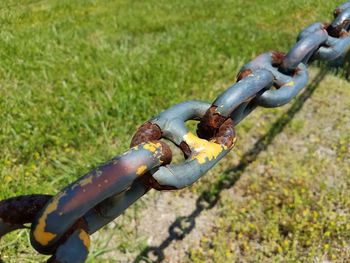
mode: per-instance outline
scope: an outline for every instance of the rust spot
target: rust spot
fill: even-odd
[[[143,183],[142,184],[147,188],[146,192],[147,191],[152,188],[153,188],[160,191],[165,190],[174,190],[177,188],[165,186],[158,185],[160,184],[153,178],[151,173],[150,172],[146,172],[141,176],[136,179],[136,181],[139,180]],[[160,143],[162,148],[162,155],[160,159],[162,161],[162,165],[166,165],[171,163],[172,159],[172,152],[170,148],[165,142],[159,141],[151,141],[155,143]]]
[[[323,29],[326,30],[327,30],[330,25],[330,23],[324,22],[323,24],[322,22]]]
[[[342,38],[348,37],[350,34],[350,33],[344,30],[343,29],[340,33],[339,37]]]
[[[281,65],[285,57],[285,53],[276,51],[273,51],[271,52],[272,56],[272,66],[277,66]]]
[[[171,163],[172,159],[172,152],[170,148],[165,142],[159,141],[155,141],[156,143],[160,143],[162,148],[162,155],[160,159],[162,161],[162,165],[166,165]]]
[[[152,188],[158,191],[165,191],[172,190],[176,190],[178,189],[172,186],[165,186],[161,185],[154,179],[150,173],[146,173],[144,176],[140,177],[140,179],[146,187],[147,186],[149,189]]]
[[[339,37],[340,33],[342,29],[343,28],[338,27],[340,26],[334,27],[330,25],[327,29],[328,34],[331,36],[336,38]]]
[[[235,144],[236,140],[236,134],[234,128],[234,122],[229,118],[221,125],[215,137],[213,138],[213,142],[223,145],[224,145],[228,148],[230,148]]]
[[[228,117],[223,116],[216,112],[217,106],[213,105],[212,105],[205,114],[200,122],[197,127],[197,135],[201,138],[205,139],[209,139],[214,137],[219,127],[225,122]]]
[[[150,141],[154,140],[158,140],[161,138],[162,134],[161,130],[157,125],[150,122],[147,122],[143,124],[143,125],[139,127],[137,131],[134,135],[131,141],[131,147],[133,147],[140,144],[141,143]]]
[[[325,28],[329,35],[336,38],[345,37],[349,34],[348,33],[345,29],[349,26],[350,22],[350,20],[346,19],[341,24],[334,27],[331,25],[326,25]]]
[[[187,140],[184,136],[186,143],[187,147],[197,153],[197,158],[200,164],[206,159],[215,158],[223,149],[225,150],[230,149],[234,144],[236,140],[236,135],[234,129],[234,123],[231,118],[222,116],[216,112],[216,106],[212,105],[207,112],[198,125],[197,129],[197,133],[200,138],[204,138],[209,142],[207,143],[203,142],[203,139],[199,139],[198,137],[190,136],[190,133],[185,136],[189,136]],[[205,150],[194,150],[197,148],[202,148],[204,146]],[[219,146],[218,149],[215,145]],[[181,148],[183,151],[185,149]],[[196,146],[200,145],[200,147]]]
[[[334,11],[334,18],[336,18],[340,13],[344,11],[344,9],[340,8],[336,8]]]
[[[186,160],[191,154],[191,150],[187,143],[183,141],[182,141],[179,146],[179,147],[183,153]]]
[[[246,69],[240,72],[239,73],[237,76],[237,82],[246,77],[249,75],[250,75],[254,72],[250,69]]]

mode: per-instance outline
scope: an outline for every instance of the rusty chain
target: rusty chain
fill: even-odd
[[[287,54],[275,51],[262,54],[244,66],[238,74],[237,82],[227,89],[211,104],[200,101],[187,101],[174,106],[164,111],[141,126],[132,138],[131,149],[102,166],[87,174],[65,188],[55,196],[45,195],[28,195],[10,198],[0,202],[0,237],[17,229],[24,228],[26,223],[31,223],[30,239],[33,247],[40,253],[53,256],[47,262],[85,262],[89,251],[90,235],[97,231],[117,217],[131,205],[152,188],[159,190],[172,190],[184,188],[192,184],[221,160],[234,146],[236,139],[234,127],[258,107],[277,107],[287,104],[307,85],[309,78],[307,64],[315,60],[326,61],[329,65],[338,67],[349,63],[350,43],[350,0],[335,9],[333,22],[329,24],[323,23],[315,23],[305,28],[299,35],[296,43]],[[168,145],[160,139],[169,140],[179,147],[185,156],[185,162],[178,164],[171,164],[172,153]],[[188,131],[185,124],[189,120],[199,121],[196,135]]]

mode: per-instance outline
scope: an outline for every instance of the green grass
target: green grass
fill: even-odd
[[[54,193],[97,165],[126,150],[133,132],[140,124],[169,106],[190,99],[199,99],[211,101],[234,80],[240,66],[258,54],[270,50],[287,51],[294,42],[298,32],[313,21],[330,21],[333,8],[342,1],[312,1],[298,0],[289,2],[264,0],[251,1],[231,0],[156,1],[60,0],[32,1],[2,0],[0,6],[0,120],[1,124],[0,141],[1,154],[0,159],[0,200],[15,195],[34,193]],[[29,246],[27,232],[21,231],[10,235],[1,241],[0,248],[1,258],[7,262],[36,262],[40,257]],[[347,155],[349,138],[345,131],[338,143],[339,157]],[[270,119],[256,118],[242,125],[238,132],[245,132],[258,121],[263,124]],[[295,134],[306,130],[302,119],[291,124]],[[255,191],[266,192],[264,185],[258,185]],[[97,252],[102,247],[101,239],[94,248]],[[284,251],[284,241],[278,240],[280,248]],[[300,194],[301,200],[315,201]],[[203,254],[195,254],[193,258],[200,260]],[[218,246],[226,240],[217,238]],[[283,185],[279,186],[277,193],[283,192]],[[285,173],[293,168],[286,164]],[[201,185],[194,191],[200,191],[205,186]],[[134,249],[140,249],[141,244],[135,244]],[[238,218],[232,217],[229,222],[235,222]],[[231,208],[224,203],[224,210]],[[334,194],[333,201],[340,197]],[[269,111],[275,114],[281,111]],[[124,230],[115,230],[117,234]],[[270,215],[276,218],[277,213]],[[132,246],[127,242],[125,246]]]
[[[203,235],[198,249],[192,249],[190,259],[195,262],[302,262],[348,262],[350,258],[349,250],[350,240],[349,208],[350,200],[347,195],[350,182],[350,137],[348,132],[350,128],[348,121],[350,116],[349,106],[350,86],[346,81],[341,81],[332,75],[323,80],[312,97],[285,127],[282,133],[278,132],[290,116],[279,112],[279,122],[261,126],[260,132],[254,131],[254,127],[250,129],[249,133],[241,136],[242,141],[252,148],[250,137],[260,133],[268,134],[264,143],[270,140],[270,136],[277,135],[268,145],[267,151],[262,151],[257,158],[243,170],[230,170],[225,167],[222,178],[228,180],[239,178],[234,188],[222,192],[215,227]],[[202,186],[215,192],[215,187],[209,186],[212,179]],[[263,117],[270,118],[274,115],[264,110]],[[332,92],[326,89],[332,86]],[[241,144],[238,149],[245,147]],[[242,160],[249,161],[249,157]]]

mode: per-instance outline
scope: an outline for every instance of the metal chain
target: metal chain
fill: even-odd
[[[305,28],[299,35],[296,43],[287,54],[275,51],[262,54],[244,66],[238,74],[237,82],[217,97],[212,104],[200,101],[187,101],[171,107],[142,125],[133,136],[130,150],[82,177],[65,188],[55,196],[43,195],[29,195],[10,198],[0,202],[0,237],[16,229],[24,228],[24,224],[31,223],[30,241],[33,247],[42,254],[53,255],[47,262],[84,262],[88,254],[90,242],[89,236],[117,217],[131,205],[152,188],[159,190],[172,190],[184,188],[194,183],[224,157],[233,147],[236,141],[234,127],[259,106],[268,108],[277,107],[287,104],[307,85],[309,78],[307,64],[316,60],[325,61],[332,66],[341,66],[349,63],[350,37],[350,0],[335,9],[333,22],[329,24],[323,23],[315,23]],[[162,138],[171,141],[181,149],[186,160],[179,164],[171,164],[172,152]],[[187,130],[185,123],[189,120],[199,121],[197,128],[197,136]]]

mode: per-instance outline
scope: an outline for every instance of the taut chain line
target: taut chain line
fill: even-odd
[[[31,223],[30,237],[32,246],[40,253],[53,256],[47,262],[85,262],[89,251],[90,235],[119,216],[126,209],[152,188],[159,190],[174,190],[183,188],[192,184],[221,160],[233,147],[236,141],[235,126],[243,120],[257,107],[278,107],[288,103],[307,85],[309,79],[307,63],[317,60],[325,61],[332,66],[350,66],[350,0],[334,10],[334,19],[332,23],[315,23],[307,27],[299,34],[297,42],[287,54],[273,51],[262,54],[244,66],[238,74],[237,82],[220,95],[212,104],[200,101],[187,101],[171,107],[142,125],[133,136],[130,150],[116,157],[104,165],[87,174],[65,188],[54,196],[46,195],[27,195],[10,198],[0,202],[0,238],[6,234],[17,229],[24,228],[26,223]],[[179,147],[185,156],[185,162],[178,164],[171,164],[172,152],[162,138],[171,141]],[[185,124],[189,120],[199,121],[196,135],[188,131]]]

